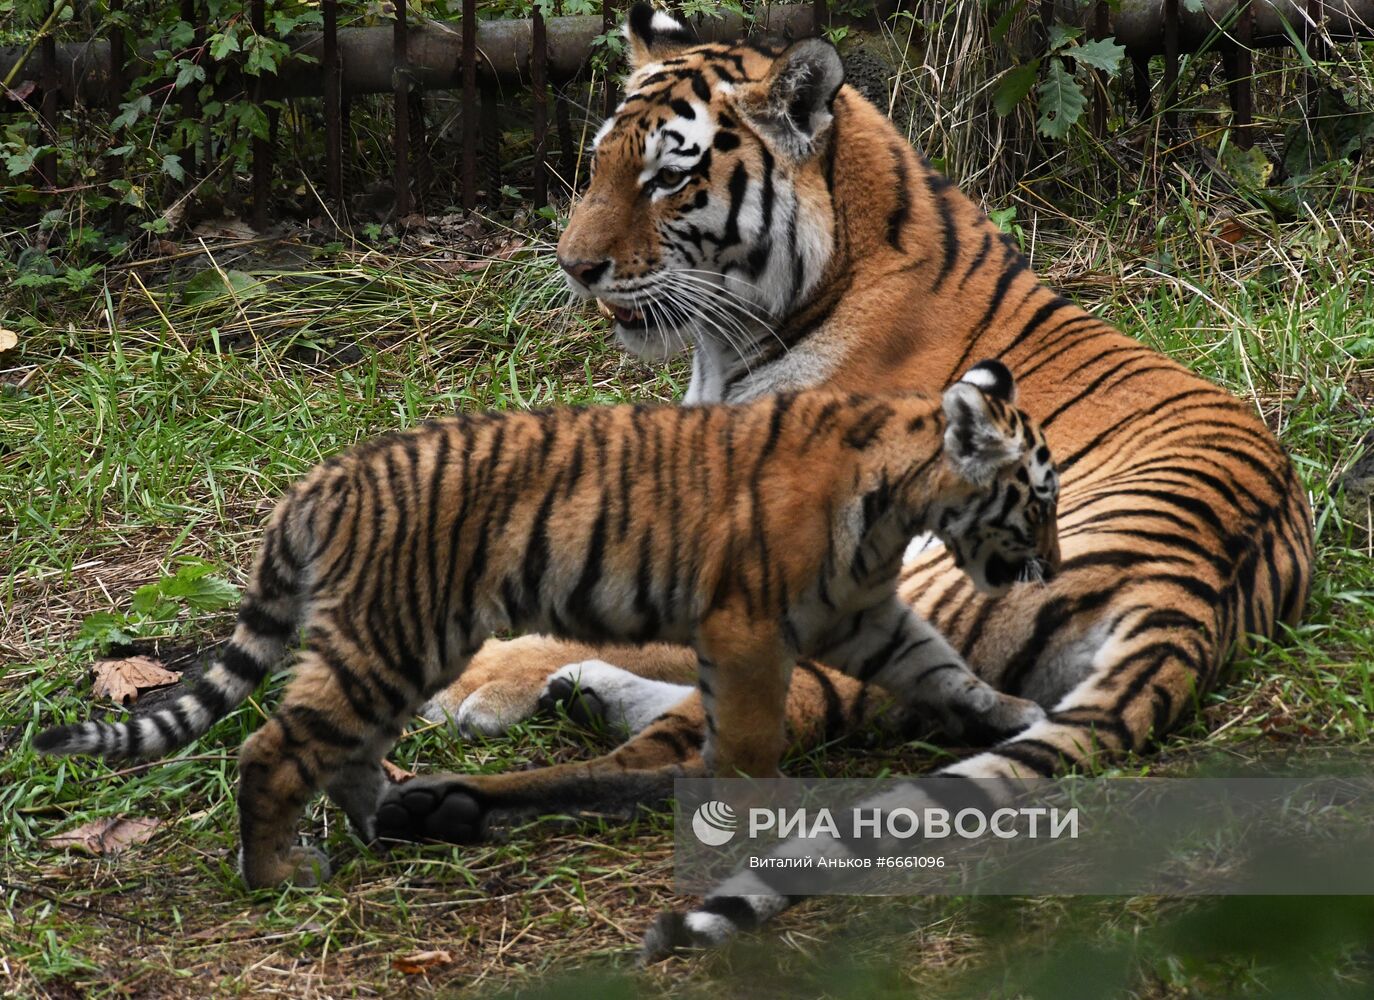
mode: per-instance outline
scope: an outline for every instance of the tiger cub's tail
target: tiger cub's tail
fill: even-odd
[[[158,757],[194,741],[249,696],[273,666],[282,659],[299,626],[304,585],[302,564],[289,549],[280,510],[267,530],[253,578],[241,602],[234,634],[202,675],[193,682],[182,684],[185,691],[164,707],[135,713],[125,722],[88,722],[56,726],[38,733],[33,744],[38,751],[55,755],[94,754],[108,759]]]

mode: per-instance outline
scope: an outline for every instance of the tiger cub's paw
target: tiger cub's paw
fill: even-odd
[[[454,777],[446,775],[431,775],[418,777],[386,789],[379,803],[375,819],[376,836],[384,840],[418,842],[473,843],[483,839],[484,811],[477,794]]]
[[[331,876],[330,862],[324,852],[312,847],[299,845],[292,847],[270,859],[248,859],[240,851],[240,871],[249,888],[254,889],[291,885],[308,888],[319,886]]]
[[[457,700],[454,688],[445,689],[424,705],[417,714],[428,721],[441,721],[447,719],[462,738],[469,739],[502,735],[518,724],[534,716],[540,707],[539,689],[532,689],[521,677],[497,679],[484,684]]]

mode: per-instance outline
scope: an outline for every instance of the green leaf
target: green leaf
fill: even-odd
[[[181,599],[187,606],[200,611],[214,611],[236,606],[240,598],[239,590],[227,580],[219,576],[209,575],[186,578],[179,575],[163,582],[163,589],[167,596]]]
[[[182,290],[183,301],[191,305],[198,305],[226,297],[231,297],[241,301],[264,293],[267,287],[258,279],[247,273],[233,269],[222,272],[214,267],[199,272],[186,282]]]
[[[210,36],[208,42],[212,59],[216,61],[222,61],[231,53],[240,51],[241,47],[237,35],[233,33],[217,33]]]
[[[75,650],[80,651],[93,648],[103,651],[113,645],[131,642],[133,638],[124,630],[130,625],[125,615],[107,612],[97,612],[86,617],[83,621],[76,640],[73,644]]]
[[[1030,91],[1036,82],[1041,61],[1037,59],[1026,64],[1014,67],[1003,75],[993,99],[995,110],[1000,117],[1007,117]]]
[[[174,89],[179,90],[193,82],[205,82],[205,72],[203,68],[191,61],[183,59],[178,61],[179,71],[174,83]]]
[[[179,154],[165,154],[162,158],[160,166],[161,172],[171,177],[177,181],[181,181],[185,179],[185,171],[181,164]]]
[[[1116,43],[1112,36],[1100,39],[1090,40],[1078,45],[1065,54],[1075,59],[1079,64],[1103,71],[1113,77],[1117,74],[1125,57],[1125,47]]]
[[[1084,29],[1080,27],[1066,26],[1059,23],[1052,23],[1048,29],[1048,47],[1050,52],[1055,52],[1063,48],[1071,41],[1084,34]]]
[[[1037,89],[1040,113],[1038,123],[1039,132],[1048,138],[1062,139],[1067,136],[1071,128],[1081,117],[1087,105],[1087,101],[1082,89],[1060,59],[1055,59],[1050,62],[1048,74]]]
[[[1203,0],[1181,0],[1181,5],[1184,10],[1190,13],[1199,14],[1205,12],[1205,6]]]

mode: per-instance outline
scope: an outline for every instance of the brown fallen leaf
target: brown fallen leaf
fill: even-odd
[[[145,656],[134,656],[125,658],[96,661],[92,668],[94,675],[93,695],[97,698],[107,698],[123,705],[133,704],[143,692],[179,683],[181,676],[165,669],[159,661]]]
[[[3,87],[4,96],[9,99],[15,101],[25,101],[36,89],[36,82],[32,80],[27,80],[21,82],[13,88]]]
[[[218,219],[205,221],[198,224],[191,230],[193,235],[208,239],[243,240],[251,240],[256,238],[257,234],[249,225],[239,218],[226,217]]]
[[[4,328],[0,328],[0,355],[16,347],[18,343],[18,336],[14,331]]]
[[[97,856],[114,855],[133,845],[147,841],[161,825],[161,820],[154,818],[128,818],[118,816],[94,820],[65,833],[58,834],[43,841],[46,846],[57,848],[70,848]]]
[[[388,780],[392,783],[398,784],[409,780],[415,776],[415,772],[407,770],[395,764],[387,759],[382,759],[382,768]]]
[[[452,955],[444,950],[430,950],[417,952],[393,958],[391,964],[393,969],[407,975],[421,974],[434,967],[451,964],[453,960]]]

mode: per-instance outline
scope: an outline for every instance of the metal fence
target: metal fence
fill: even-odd
[[[391,26],[339,28],[339,0],[321,0],[322,31],[294,35],[288,40],[299,57],[282,65],[274,76],[245,77],[242,84],[256,103],[302,96],[323,98],[326,193],[336,205],[344,198],[344,139],[353,95],[390,92],[394,101],[393,162],[397,216],[413,211],[412,178],[427,171],[421,95],[426,90],[461,90],[460,202],[465,209],[476,207],[478,146],[498,157],[497,83],[513,83],[531,89],[534,202],[547,202],[550,85],[585,76],[597,36],[613,29],[621,17],[620,4],[602,0],[600,16],[562,16],[560,0],[547,20],[535,4],[528,19],[478,21],[476,0],[463,0],[459,24],[412,18],[404,0],[396,3]],[[1180,59],[1183,52],[1216,51],[1223,61],[1239,144],[1249,144],[1253,117],[1253,52],[1260,47],[1292,46],[1302,51],[1309,66],[1331,41],[1374,38],[1374,0],[1041,0],[1037,11],[1042,27],[1057,23],[1081,26],[1094,38],[1114,36],[1131,57],[1136,105],[1145,114],[1152,107],[1151,57],[1163,56],[1161,103],[1167,124],[1176,128]],[[122,28],[102,38],[59,44],[52,30],[42,32],[34,63],[26,49],[0,49],[0,79],[33,82],[37,101],[26,95],[47,134],[56,135],[59,101],[94,107],[118,105],[140,51],[129,51]],[[833,24],[826,0],[809,3],[748,6],[743,13],[693,19],[703,40],[731,39],[750,32],[797,38],[815,34]],[[252,148],[253,225],[266,227],[274,161],[272,142],[255,137]],[[192,26],[198,50],[210,29],[203,0],[179,0],[181,19]],[[1111,104],[1105,76],[1098,70],[1089,125],[1100,135],[1105,129]],[[877,2],[863,17],[845,19],[874,25],[922,4],[908,0]],[[569,149],[568,110],[556,89],[552,101],[562,149]],[[249,0],[252,27],[259,35],[266,32],[266,0]],[[200,113],[194,88],[186,87],[180,95],[182,116],[193,120]],[[605,114],[617,103],[614,74],[602,72]],[[50,153],[38,166],[48,185],[56,186],[56,165]],[[126,0],[109,0],[113,12]]]

